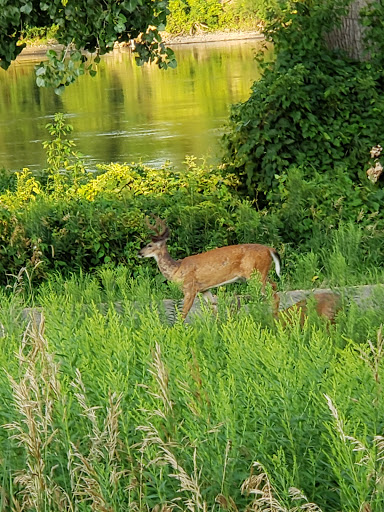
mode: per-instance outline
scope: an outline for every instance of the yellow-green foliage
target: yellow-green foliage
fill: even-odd
[[[166,30],[172,34],[187,33],[192,33],[203,30],[224,30],[233,29],[254,30],[260,28],[260,25],[266,17],[268,9],[272,9],[276,12],[278,5],[277,0],[235,0],[228,2],[221,2],[217,0],[170,0],[168,6],[170,13],[167,18]]]
[[[285,278],[292,286],[307,287],[326,285],[358,284],[380,279],[381,267],[377,263],[382,252],[383,238],[378,230],[365,231],[355,224],[349,223],[329,226],[313,222],[306,232],[307,239],[300,241],[301,232],[291,215],[299,215],[299,208],[283,209],[279,212],[258,211],[252,203],[239,199],[236,193],[237,180],[232,176],[224,174],[221,170],[197,166],[192,158],[185,170],[176,170],[170,167],[152,169],[140,164],[132,165],[111,164],[99,167],[99,174],[59,171],[39,179],[26,169],[16,175],[11,188],[0,193],[0,279],[3,284],[14,284],[16,277],[25,271],[36,280],[42,280],[58,270],[65,275],[74,272],[86,272],[107,264],[115,265],[122,264],[134,275],[144,266],[154,275],[160,275],[154,261],[139,262],[137,255],[140,247],[148,241],[150,236],[144,220],[147,215],[154,214],[165,220],[171,229],[170,252],[173,257],[180,258],[220,246],[241,243],[263,243],[277,248],[283,257]],[[71,170],[79,168],[71,163]],[[295,245],[290,241],[295,235]]]
[[[233,175],[224,175],[216,170],[204,167],[198,167],[193,159],[189,159],[187,170],[179,171],[171,167],[164,167],[160,169],[155,169],[142,165],[129,166],[115,163],[99,166],[102,173],[81,186],[77,192],[79,196],[92,201],[99,196],[115,198],[132,197],[143,195],[158,197],[166,194],[170,196],[180,194],[192,199],[193,193],[202,194],[206,197],[219,195],[224,199],[231,200],[231,193],[235,188],[238,182],[237,178]]]
[[[0,284],[13,284],[24,274],[32,281],[45,279],[55,271],[68,275],[73,272],[87,272],[103,265],[125,265],[132,275],[137,275],[142,267],[159,276],[155,261],[138,262],[137,254],[141,246],[147,242],[150,234],[144,221],[146,215],[155,214],[165,220],[171,229],[170,254],[176,259],[221,246],[242,243],[260,243],[275,247],[283,255],[286,279],[293,286],[312,287],[314,283],[328,285],[358,284],[380,279],[384,239],[382,235],[382,220],[378,212],[368,214],[348,191],[347,182],[341,179],[330,187],[329,179],[322,183],[320,200],[314,183],[306,182],[300,172],[292,173],[277,191],[285,198],[280,208],[257,210],[257,203],[240,199],[237,193],[238,180],[223,169],[197,165],[194,158],[187,159],[185,169],[175,169],[169,165],[156,170],[141,164],[123,165],[114,163],[100,166],[96,173],[87,172],[73,142],[66,139],[71,130],[64,122],[62,115],[55,115],[55,123],[48,125],[52,140],[45,143],[48,167],[38,177],[27,169],[15,174],[0,172]],[[350,215],[344,216],[345,212],[354,212],[358,222],[347,222]],[[370,209],[378,209],[377,197],[370,200]]]
[[[43,179],[37,179],[27,168],[17,174],[16,183],[12,190],[6,190],[0,195],[1,257],[2,283],[7,282],[7,275],[17,275],[22,268],[31,269],[38,265],[38,271],[34,272],[35,278],[44,278],[56,268],[65,273],[80,269],[86,271],[105,263],[124,263],[133,271],[137,265],[137,253],[140,247],[148,238],[148,232],[144,222],[145,215],[156,214],[169,222],[172,230],[174,225],[188,231],[192,221],[196,235],[190,232],[184,245],[179,239],[179,246],[183,251],[196,252],[213,245],[222,245],[231,241],[231,232],[225,229],[233,225],[232,211],[239,203],[234,193],[237,180],[219,171],[197,166],[192,158],[184,171],[177,171],[171,168],[152,169],[140,164],[131,166],[115,164],[100,167],[98,174],[86,173],[71,149],[71,159],[56,157],[61,166],[55,164],[49,168]],[[220,225],[223,229],[217,234],[216,225]]]
[[[224,12],[222,4],[217,0],[209,0],[205,1],[199,0],[171,0],[169,6],[170,14],[167,20],[167,30],[172,33],[192,33],[200,29],[208,29],[213,30],[221,28],[221,18]]]

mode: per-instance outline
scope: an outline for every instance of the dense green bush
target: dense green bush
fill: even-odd
[[[306,175],[306,169],[293,167],[276,177],[277,185],[270,193],[271,205],[269,212],[278,216],[285,228],[284,241],[303,246],[313,246],[317,239],[320,241],[342,223],[354,223],[362,228],[369,237],[381,237],[384,229],[384,219],[380,209],[384,196],[384,190],[381,185],[373,184],[366,179],[362,182],[354,181],[349,173],[343,167],[335,168],[332,174],[326,173],[315,173],[311,176]]]
[[[51,25],[53,26],[41,27],[34,27],[26,26],[22,32],[21,37],[22,41],[29,45],[40,44],[38,45],[51,43],[56,40],[56,34],[58,29],[58,25]]]
[[[107,264],[112,265],[124,264],[132,276],[140,272],[139,267],[145,267],[154,275],[159,275],[154,260],[139,262],[137,255],[139,248],[148,241],[150,234],[144,222],[145,216],[153,213],[166,220],[171,229],[170,251],[173,257],[180,258],[219,246],[237,243],[262,243],[276,247],[285,259],[284,279],[294,286],[311,287],[314,278],[319,279],[318,285],[343,283],[344,270],[339,268],[339,279],[324,273],[322,269],[334,265],[329,259],[331,253],[339,254],[347,266],[353,264],[356,274],[356,283],[375,278],[384,255],[383,219],[375,210],[377,204],[373,201],[370,211],[369,204],[375,194],[368,194],[369,201],[362,201],[367,190],[350,187],[351,195],[346,197],[346,183],[340,180],[337,187],[331,187],[328,181],[304,180],[300,171],[290,173],[284,183],[284,198],[277,209],[257,211],[251,203],[237,197],[232,181],[216,171],[193,166],[180,173],[168,168],[154,170],[141,165],[129,166],[110,164],[97,176],[85,174],[84,183],[75,190],[69,187],[65,195],[56,196],[54,190],[42,185],[26,171],[19,175],[16,191],[0,195],[0,256],[1,282],[11,284],[26,271],[29,278],[43,280],[57,270],[64,275],[81,271],[86,272]],[[309,251],[317,256],[298,283],[294,283],[291,277],[295,270],[305,267],[299,256]],[[344,237],[347,232],[349,243],[334,243],[335,237]],[[355,247],[353,256],[350,247]]]
[[[170,0],[169,4],[170,14],[167,21],[167,30],[172,33],[193,33],[197,30],[202,29],[207,29],[214,30],[219,28],[220,22],[220,18],[223,13],[223,8],[220,2],[216,0],[200,1],[202,0]]]
[[[193,165],[184,172],[176,172],[169,168],[154,170],[141,165],[127,166],[112,164],[103,169],[98,176],[86,173],[81,176],[82,183],[75,185],[71,177],[60,173],[42,183],[27,170],[18,174],[16,191],[7,191],[0,196],[0,220],[2,228],[0,232],[0,266],[2,283],[6,278],[6,274],[18,274],[23,267],[30,269],[35,268],[34,275],[42,277],[57,269],[65,273],[78,269],[86,271],[105,263],[123,263],[133,271],[137,265],[137,253],[140,247],[150,237],[144,222],[145,216],[153,213],[167,220],[172,230],[176,231],[172,243],[178,256],[200,251],[205,248],[232,242],[230,228],[235,222],[233,215],[239,200],[230,194],[231,179],[207,170],[199,169]],[[184,242],[177,243],[179,232],[185,234]]]
[[[382,142],[382,127],[384,123],[384,82],[381,68],[377,59],[371,61],[357,62],[327,47],[324,38],[325,29],[330,30],[344,10],[346,2],[342,0],[336,3],[318,2],[316,8],[297,3],[282,10],[279,18],[274,12],[265,28],[266,39],[274,41],[276,57],[275,61],[264,65],[264,74],[261,80],[253,84],[251,97],[246,101],[233,107],[227,132],[224,137],[225,151],[224,158],[229,170],[240,177],[244,190],[258,201],[260,207],[279,201],[278,188],[291,168],[301,167],[304,179],[316,179],[317,174],[327,174],[330,181],[336,179],[340,168],[356,185],[366,180],[365,171],[367,167],[371,147]]]
[[[0,169],[0,193],[2,193],[6,191],[7,190],[14,190],[16,185],[17,180],[17,176],[15,172],[4,169]]]

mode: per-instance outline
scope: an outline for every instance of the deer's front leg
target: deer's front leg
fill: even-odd
[[[185,285],[183,286],[184,298],[184,302],[182,311],[182,315],[184,319],[186,318],[193,304],[195,298],[197,294],[197,289],[195,285],[193,284],[189,284],[191,285]]]

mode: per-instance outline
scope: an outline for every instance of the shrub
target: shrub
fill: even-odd
[[[34,27],[26,26],[22,33],[22,41],[30,45],[40,45],[50,43],[55,40],[57,31],[58,31],[59,27],[58,25],[53,25],[49,27]]]
[[[219,28],[220,24],[220,18],[223,12],[223,8],[221,4],[218,0],[170,0],[169,4],[170,14],[167,21],[167,30],[172,33],[193,33],[197,30],[202,29],[215,30]]]
[[[308,179],[317,173],[334,174],[341,165],[353,181],[358,181],[364,174],[370,148],[380,142],[377,138],[384,123],[384,99],[374,79],[367,74],[367,64],[354,64],[333,58],[327,53],[315,60],[296,64],[291,67],[277,62],[265,71],[263,78],[253,85],[251,97],[245,102],[232,108],[228,133],[224,136],[225,150],[224,158],[229,170],[240,177],[245,191],[253,197],[257,196],[260,206],[268,204],[281,176],[290,168],[300,166]]]
[[[131,166],[115,164],[100,166],[98,173],[86,173],[80,156],[77,152],[73,141],[67,140],[72,128],[64,123],[63,115],[56,115],[54,123],[48,126],[52,139],[44,144],[47,154],[48,166],[42,176],[35,176],[27,169],[13,175],[3,175],[3,192],[0,196],[1,247],[0,282],[12,281],[24,271],[41,280],[57,270],[66,275],[74,271],[86,272],[105,264],[117,265],[124,264],[130,272],[134,273],[138,267],[137,254],[140,247],[149,237],[144,221],[145,215],[154,214],[166,219],[174,233],[170,246],[176,258],[234,241],[235,211],[239,204],[235,191],[237,180],[221,171],[197,166],[194,159],[190,157],[186,170],[178,171],[167,166],[161,169],[152,169],[140,164]],[[5,186],[8,177],[10,188]]]
[[[311,242],[321,233],[325,235],[329,234],[343,222],[351,222],[355,223],[371,234],[384,228],[384,220],[380,214],[380,205],[384,197],[384,190],[381,185],[375,185],[366,180],[360,183],[353,180],[347,169],[341,167],[335,168],[333,173],[315,173],[311,176],[306,175],[306,171],[302,168],[292,168],[276,177],[278,186],[268,194],[271,201],[271,212],[275,212],[284,223],[285,231],[284,241],[289,242]]]
[[[149,235],[144,222],[145,216],[152,213],[166,219],[172,230],[176,231],[171,244],[178,255],[200,251],[217,243],[227,243],[231,235],[225,232],[234,222],[231,211],[239,202],[230,192],[231,180],[217,172],[195,168],[182,172],[173,172],[168,168],[156,170],[141,166],[124,166],[114,164],[105,167],[104,172],[96,177],[91,174],[82,177],[87,181],[75,189],[68,183],[63,187],[62,181],[58,185],[60,194],[49,180],[45,186],[40,183],[26,170],[18,174],[16,192],[9,191],[1,196],[2,248],[2,267],[8,273],[17,274],[22,266],[28,268],[39,263],[41,277],[59,268],[65,274],[77,269],[88,271],[104,263],[125,264],[132,272],[137,265],[137,252]],[[217,228],[221,228],[221,235],[215,235]],[[176,242],[180,235],[185,236],[184,240]],[[188,230],[194,222],[194,232]]]
[[[364,175],[370,148],[382,141],[378,140],[384,121],[384,103],[382,74],[376,61],[357,62],[327,48],[323,37],[324,27],[330,29],[344,11],[345,2],[341,1],[330,7],[326,3],[310,8],[301,3],[296,3],[296,10],[288,8],[277,17],[275,12],[265,27],[265,36],[275,44],[276,60],[271,63],[264,63],[264,74],[261,80],[254,83],[250,99],[233,107],[224,141],[225,148],[224,159],[229,170],[239,176],[244,191],[257,200],[260,207],[273,203],[279,181],[292,168],[301,167],[305,179],[312,179],[316,173],[329,175],[331,180],[340,166],[354,183],[359,183]]]

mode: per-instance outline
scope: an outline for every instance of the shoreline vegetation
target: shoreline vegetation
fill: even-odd
[[[218,31],[201,31],[192,35],[184,34],[185,35],[178,34],[162,33],[163,40],[168,45],[200,44],[233,41],[238,41],[254,39],[255,40],[263,40],[264,37],[260,30],[220,30]],[[27,56],[44,54],[50,49],[58,50],[62,49],[62,45],[60,45],[53,39],[41,44],[39,40],[35,40],[28,41],[27,45],[18,57],[20,59]],[[116,44],[115,49],[130,47],[129,44]]]

